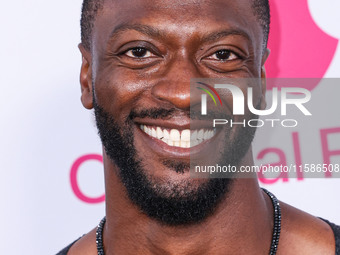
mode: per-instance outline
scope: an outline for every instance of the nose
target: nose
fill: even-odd
[[[187,59],[182,58],[181,60],[175,60],[167,66],[162,78],[154,85],[151,91],[153,97],[165,103],[170,103],[174,107],[183,110],[190,110],[190,79],[199,77],[199,73],[195,64],[191,61]]]

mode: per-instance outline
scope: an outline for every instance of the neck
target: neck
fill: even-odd
[[[273,211],[271,201],[260,189],[256,178],[246,179],[235,179],[227,196],[220,203],[212,215],[200,223],[187,226],[168,226],[151,219],[141,212],[127,197],[125,188],[117,176],[114,167],[104,155],[106,190],[106,222],[104,230],[104,245],[106,254],[222,254],[269,254],[273,225]]]

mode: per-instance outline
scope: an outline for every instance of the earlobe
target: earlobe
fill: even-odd
[[[92,76],[91,59],[91,55],[89,51],[85,49],[83,45],[79,43],[78,47],[82,55],[82,63],[80,73],[81,96],[81,101],[83,105],[86,109],[92,109],[93,107],[93,95]]]
[[[263,67],[268,58],[270,54],[270,49],[266,48],[263,54],[261,62],[261,66]]]

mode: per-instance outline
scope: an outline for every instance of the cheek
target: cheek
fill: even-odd
[[[244,95],[244,105],[245,113],[249,115],[250,112],[249,107],[253,106],[254,108],[259,109],[262,97],[262,86],[261,79],[259,78],[251,78],[249,79],[245,79],[243,82],[242,90]]]
[[[145,81],[141,79],[137,79],[130,75],[121,71],[112,72],[112,70],[110,71],[102,72],[97,75],[98,78],[95,83],[95,96],[98,104],[111,113],[117,118],[123,114],[127,116],[133,108],[137,106],[137,103],[139,99],[148,89]]]
[[[233,88],[218,89],[218,91],[222,99],[224,107],[223,107],[222,111],[224,111],[229,115],[236,121],[244,120],[252,116],[250,109],[260,109],[262,100],[262,86],[261,79],[257,78],[246,78],[242,79],[231,79],[223,82],[224,84],[228,84],[233,85]]]
[[[247,99],[246,99],[248,102],[248,97],[252,98],[251,99],[252,104],[255,108],[259,109],[261,103],[262,97],[262,79],[261,78],[257,79],[253,79],[249,84],[248,87],[252,89],[252,91],[250,95],[248,89],[247,90]],[[248,107],[247,108],[248,110]]]

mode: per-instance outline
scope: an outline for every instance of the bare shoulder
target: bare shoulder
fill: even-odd
[[[335,241],[334,234],[331,228],[327,223],[320,219],[298,209],[284,203],[280,202],[282,210],[282,229],[279,243],[278,254],[292,254],[297,255],[302,254],[306,254],[310,255],[314,254],[335,255]]]
[[[76,242],[70,249],[68,253],[68,255],[93,255],[97,254],[96,243],[95,244],[96,237],[95,239],[96,233],[96,229],[94,229],[89,232],[89,233],[85,235]]]

